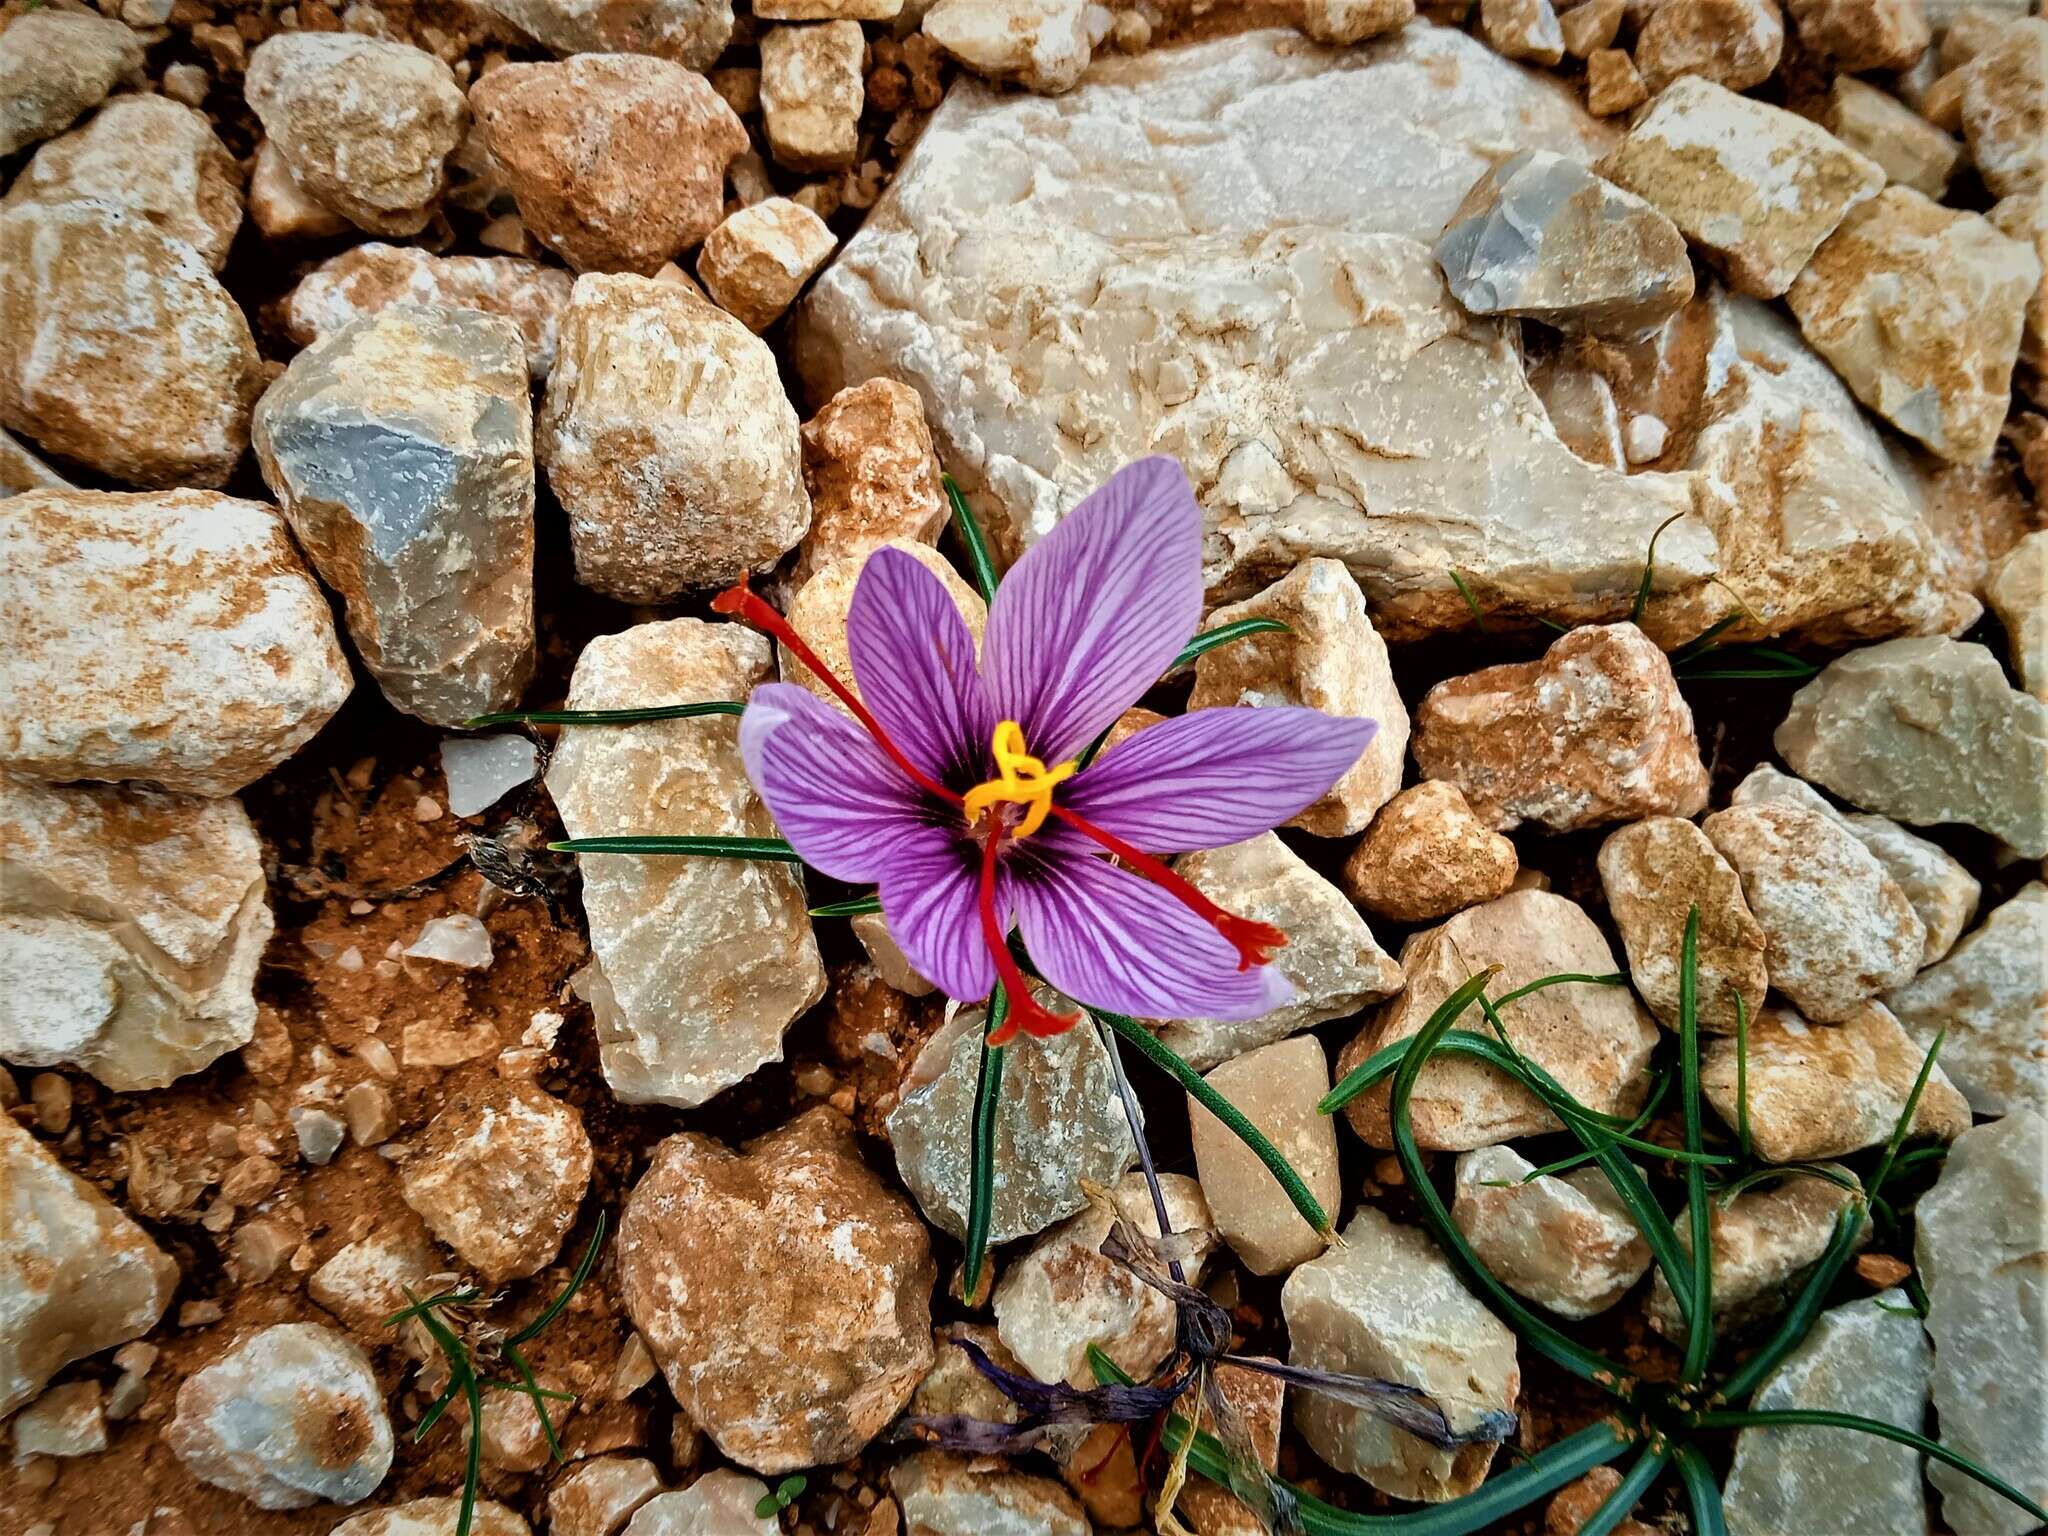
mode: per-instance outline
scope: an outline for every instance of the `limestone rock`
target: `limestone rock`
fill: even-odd
[[[247,99],[296,183],[307,195],[375,234],[410,235],[424,228],[445,185],[444,162],[468,128],[469,109],[449,67],[432,54],[403,43],[346,32],[296,32],[273,35],[251,53],[244,86]]]
[[[67,490],[73,487],[37,455],[4,430],[0,428],[0,500],[30,491],[48,489]]]
[[[662,1142],[625,1206],[616,1246],[624,1304],[686,1414],[732,1461],[770,1475],[843,1459],[856,1453],[902,1408],[933,1360],[929,1301],[935,1275],[927,1232],[909,1205],[868,1170],[846,1122],[829,1108],[810,1110],[737,1154],[698,1134],[681,1133]]]
[[[1701,830],[1740,877],[1744,899],[1766,939],[1766,963],[1771,984],[1811,1019],[1828,1024],[1850,1018],[1870,999],[1910,978],[1919,966],[1926,930],[1897,884],[1858,839],[1829,817],[1788,804],[1737,805],[1708,817]]]
[[[1332,46],[1348,46],[1403,26],[1415,16],[1415,0],[1306,0],[1300,25],[1305,33],[1315,41]]]
[[[1845,75],[1909,69],[1930,44],[1932,34],[1921,0],[1786,0],[1804,51],[1830,62]]]
[[[662,1491],[662,1477],[651,1462],[641,1457],[604,1456],[582,1463],[554,1484],[547,1497],[548,1528],[552,1536],[617,1536],[634,1512]]]
[[[830,256],[837,241],[824,221],[803,205],[784,198],[771,198],[731,214],[705,238],[696,271],[710,297],[757,333],[764,331],[789,307],[805,284]]]
[[[555,1259],[580,1205],[592,1170],[592,1149],[578,1112],[530,1083],[487,1077],[471,1089],[453,1094],[414,1147],[402,1173],[402,1197],[442,1242],[491,1285],[535,1274]]]
[[[1581,0],[1560,16],[1560,28],[1567,53],[1575,58],[1587,59],[1596,52],[1612,50],[1626,12],[1625,0]]]
[[[161,96],[137,95],[112,100],[83,126],[44,145],[13,182],[6,196],[6,206],[32,200],[46,204],[94,200],[106,202],[157,226],[164,234],[192,245],[216,273],[222,268],[242,217],[241,170],[203,115]]]
[[[1845,1187],[1818,1177],[1796,1176],[1741,1192],[1725,1207],[1714,1201],[1710,1219],[1712,1315],[1718,1337],[1755,1328],[1784,1309],[1831,1242],[1841,1214],[1853,1198]],[[1683,1341],[1687,1330],[1661,1271],[1654,1277],[1646,1311],[1654,1327],[1674,1341]],[[1687,1225],[1680,1221],[1676,1237],[1681,1248],[1690,1253]],[[1837,1176],[1850,1177],[1845,1170],[1828,1165]],[[1861,1225],[1866,1240],[1870,1224],[1866,1216]]]
[[[625,1102],[696,1106],[780,1056],[782,1031],[824,994],[825,981],[798,874],[788,866],[705,859],[648,860],[594,855],[582,861],[584,905],[594,954],[577,987],[593,1007],[605,1080]],[[733,719],[710,717],[625,726],[566,728],[548,771],[546,784],[572,838],[623,833],[772,836],[773,824],[745,776]],[[567,704],[576,709],[738,699],[771,675],[769,642],[736,626],[682,619],[638,627],[590,642],[578,662]]]
[[[1808,340],[1832,363],[1863,402],[1947,460],[1971,464],[1989,459],[2007,411],[2026,309],[2041,280],[2041,262],[2027,246],[2006,236],[1980,214],[1942,208],[1910,188],[1892,187],[1851,211],[1793,284],[1786,297]]]
[[[1446,997],[1482,967],[1502,967],[1488,995],[1496,996],[1557,972],[1600,976],[1616,971],[1613,954],[1592,920],[1575,903],[1546,891],[1526,888],[1457,914],[1440,926],[1415,933],[1405,940],[1400,957],[1408,985],[1342,1053],[1335,1070],[1339,1079],[1378,1049],[1416,1034]],[[1602,1113],[1630,1113],[1646,1092],[1645,1072],[1658,1029],[1626,988],[1576,983],[1545,988],[1511,1005],[1503,1019],[1518,1050],[1547,1071],[1579,1102]],[[1410,1101],[1416,1141],[1425,1149],[1468,1150],[1550,1130],[1555,1123],[1533,1094],[1487,1065],[1467,1058],[1441,1057],[1425,1066]],[[1374,1146],[1391,1146],[1386,1083],[1346,1106],[1354,1130]],[[1478,1028],[1477,1014],[1461,1022]]]
[[[1288,824],[1319,836],[1340,836],[1360,832],[1399,788],[1409,733],[1408,713],[1395,686],[1385,644],[1367,614],[1364,594],[1340,561],[1311,558],[1250,599],[1215,611],[1206,629],[1251,618],[1271,618],[1289,626],[1285,631],[1253,634],[1206,653],[1197,661],[1189,709],[1244,705],[1305,706],[1333,715],[1372,718],[1379,728],[1359,760],[1329,792]]]
[[[1993,224],[2009,237],[2031,247],[2045,275],[2027,301],[2020,356],[2037,374],[2048,374],[2048,191],[2014,195],[1998,202],[1987,215]],[[2038,401],[2042,392],[2038,386],[2031,392]]]
[[[1679,1028],[1679,987],[1684,933],[1691,908],[1698,907],[1696,1017],[1700,1029],[1716,1033],[1735,1033],[1739,1007],[1753,1020],[1762,1008],[1768,980],[1765,964],[1766,935],[1746,904],[1738,875],[1697,825],[1672,817],[1651,817],[1616,831],[1600,846],[1598,868],[1608,907],[1628,953],[1630,982],[1656,1017],[1671,1030]]]
[[[368,1496],[382,1482],[393,1458],[394,1441],[381,1390],[365,1352],[340,1334],[317,1323],[271,1325],[241,1338],[224,1354],[186,1378],[178,1391],[176,1415],[164,1433],[165,1442],[193,1477],[238,1494],[265,1510],[298,1509],[323,1501],[350,1505]]]
[[[1899,1119],[1924,1059],[1925,1044],[1910,1038],[1890,1012],[1874,1001],[1838,1024],[1816,1026],[1785,1009],[1769,1009],[1752,1019],[1748,1033],[1746,1092],[1749,1125],[1757,1155],[1773,1163],[1838,1158],[1885,1142]],[[1951,1140],[1970,1126],[1970,1107],[1937,1061],[1924,1089],[1909,1134]],[[1735,1041],[1710,1041],[1702,1055],[1701,1084],[1709,1103],[1731,1128],[1738,1125],[1738,1054]]]
[[[1371,912],[1405,923],[1432,922],[1467,907],[1505,895],[1512,885],[1519,865],[1514,844],[1476,817],[1456,783],[1433,778],[1406,789],[1387,803],[1346,861],[1342,876],[1347,895]]]
[[[1289,1161],[1327,1213],[1339,1211],[1342,1200],[1334,1119],[1316,1108],[1332,1084],[1323,1044],[1313,1036],[1299,1036],[1245,1052],[1211,1071],[1205,1079],[1239,1109]],[[1250,1271],[1261,1276],[1283,1273],[1324,1251],[1325,1241],[1294,1208],[1270,1172],[1247,1145],[1190,1096],[1189,1111],[1193,1148],[1202,1189],[1216,1229]]]
[[[1001,1094],[997,1106],[990,1242],[998,1244],[1037,1233],[1086,1206],[1081,1180],[1110,1185],[1136,1161],[1136,1151],[1108,1056],[1095,1029],[1083,1026],[1005,1054]],[[966,1231],[972,1156],[972,1127],[986,1009],[964,1008],[917,1053],[886,1126],[899,1174],[931,1223],[960,1239]],[[1042,1002],[1064,1013],[1072,1006],[1049,989],[1042,989]]]
[[[1693,299],[1694,277],[1684,238],[1670,219],[1642,199],[1592,174],[1579,161],[1547,151],[1528,149],[1490,169],[1470,191],[1433,250],[1454,296],[1473,313],[1519,315],[1565,329],[1620,340],[1631,340],[1656,328]]]
[[[1092,1526],[1074,1496],[1049,1479],[1009,1470],[1002,1462],[991,1463],[943,1451],[919,1451],[889,1469],[889,1484],[912,1536],[1090,1536]]]
[[[1498,831],[1510,831],[1528,819],[1559,832],[1652,815],[1691,816],[1706,806],[1708,784],[1690,714],[1664,653],[1631,623],[1581,627],[1559,638],[1539,661],[1498,665],[1438,683],[1417,709],[1414,755],[1423,776],[1457,782],[1475,814]]]
[[[868,554],[847,557],[815,572],[788,603],[785,616],[791,627],[837,679],[859,697],[849,649],[847,618]],[[893,540],[887,545],[917,560],[940,581],[950,595],[978,650],[986,622],[987,606],[978,594],[932,546],[908,540]],[[831,707],[849,716],[851,712],[807,665],[785,647],[777,645],[781,677],[802,686]]]
[[[2048,1350],[2048,1307],[2043,1301],[2044,1276],[2048,1276],[2048,1223],[2041,1212],[2041,1169],[2048,1164],[2048,1122],[2032,1110],[2020,1110],[1961,1135],[1951,1149],[1936,1186],[1916,1206],[1915,1262],[1929,1299],[1926,1327],[1936,1351],[1931,1394],[1943,1444],[2007,1479],[2038,1503],[2048,1499],[2048,1380],[2033,1366]],[[2032,1528],[2025,1513],[1942,1464],[1930,1463],[1928,1474],[1940,1494],[1942,1517],[1960,1536],[2015,1536]]]
[[[24,147],[62,131],[83,113],[99,103],[119,80],[139,74],[144,60],[143,40],[121,23],[84,11],[78,12],[44,9],[16,14],[0,37],[0,157],[11,156]]]
[[[1013,81],[1030,91],[1053,96],[1073,89],[1090,63],[1095,45],[1108,33],[1108,17],[1092,14],[1086,0],[938,0],[924,13],[923,34],[968,69],[992,79]]]
[[[266,896],[262,845],[239,801],[204,799],[137,788],[57,787],[0,774],[0,970],[11,982],[0,1002],[0,1058],[25,1066],[79,1066],[120,1093],[162,1087],[248,1042],[256,1027],[255,979],[273,924]]]
[[[1487,1413],[1511,1411],[1521,1386],[1514,1335],[1464,1288],[1451,1264],[1424,1229],[1398,1226],[1375,1208],[1365,1206],[1344,1229],[1345,1245],[1299,1267],[1288,1278],[1281,1297],[1290,1344],[1289,1361],[1295,1365],[1402,1381],[1431,1393],[1442,1404],[1454,1429],[1475,1429]],[[1496,1447],[1487,1441],[1444,1451],[1365,1412],[1319,1395],[1303,1393],[1294,1401],[1293,1421],[1315,1451],[1329,1465],[1398,1498],[1438,1502],[1470,1492],[1483,1479]]]
[[[474,86],[471,101],[495,162],[517,200],[521,217],[533,236],[580,271],[628,271],[650,276],[671,258],[701,242],[722,219],[725,167],[748,145],[743,125],[703,77],[670,60],[630,54],[583,54],[562,62],[510,64],[490,72]]]
[[[351,221],[311,198],[297,183],[281,151],[266,137],[257,146],[248,187],[248,212],[260,232],[269,240],[284,241],[325,239],[347,233],[355,228]]]
[[[808,528],[809,508],[801,477],[797,422],[768,347],[726,312],[674,285],[627,276],[587,276],[579,280],[562,323],[561,350],[537,422],[536,441],[551,487],[569,514],[578,581],[622,602],[663,602],[684,589],[721,586],[774,563]]]
[[[1457,1161],[1452,1219],[1483,1262],[1509,1288],[1565,1318],[1582,1319],[1611,1308],[1649,1270],[1650,1248],[1604,1172],[1588,1165],[1559,1176],[1528,1177],[1536,1168],[1510,1147],[1494,1146],[1462,1154]]]
[[[533,572],[534,460],[525,350],[512,321],[472,310],[407,304],[388,307],[345,325],[304,350],[263,397],[251,433],[265,477],[317,572],[344,599],[349,630],[368,668],[394,705],[433,724],[449,726],[517,703],[534,665]]]
[[[456,1536],[462,1500],[455,1496],[423,1498],[354,1516],[335,1526],[330,1536]],[[495,1500],[481,1499],[475,1505],[471,1536],[531,1536],[531,1529],[523,1518]]]
[[[2014,20],[1989,47],[1968,62],[1959,73],[1961,124],[1973,161],[1988,188],[1997,196],[2048,192],[2048,21],[2036,16]]]
[[[324,598],[303,566],[280,517],[269,507],[200,490],[157,493],[33,492],[10,500],[0,534],[0,581],[8,592],[0,634],[0,764],[47,779],[143,779],[204,795],[231,795],[276,766],[314,734],[342,704],[352,683]]]
[[[993,1307],[1000,1339],[1027,1372],[1041,1381],[1093,1385],[1096,1381],[1086,1359],[1089,1345],[1101,1347],[1122,1369],[1143,1380],[1174,1350],[1176,1314],[1171,1301],[1098,1251],[1112,1224],[1106,1209],[1091,1206],[1042,1236],[1021,1258],[1008,1265],[993,1290]],[[1192,1235],[1196,1252],[1182,1261],[1190,1283],[1195,1285],[1216,1238],[1210,1214],[1197,1182],[1183,1175],[1160,1175],[1168,1220],[1175,1233]],[[1139,1232],[1156,1238],[1161,1231],[1143,1175],[1130,1174],[1116,1184],[1111,1194],[1124,1220]]]
[[[784,21],[819,21],[845,18],[860,21],[887,21],[897,19],[904,7],[904,0],[758,0],[753,13],[761,19]]]
[[[438,256],[416,247],[367,242],[327,259],[302,278],[281,303],[278,316],[288,337],[301,346],[310,345],[344,326],[396,304],[456,306],[502,316],[519,329],[531,378],[544,381],[554,362],[560,318],[569,301],[573,278],[559,269],[516,257]]]
[[[1563,58],[1564,44],[1557,16],[1549,0],[1481,0],[1480,12],[1483,33],[1490,45],[1505,57],[1555,65]]]
[[[1846,74],[1837,76],[1831,86],[1824,123],[1845,145],[1881,165],[1890,184],[1907,187],[1938,200],[1944,193],[1962,155],[1961,144],[1888,93]]]
[[[1888,995],[1886,1001],[1920,1049],[1932,1044],[1936,1032],[1946,1030],[1939,1061],[1977,1113],[1996,1116],[2028,1109],[2048,1115],[2048,974],[2042,963],[2048,951],[2048,886],[2032,881],[1997,909],[1947,957]]]
[[[557,56],[581,54],[641,54],[675,60],[693,70],[707,69],[723,51],[733,31],[732,0],[571,0],[478,0],[478,8],[507,22]]]
[[[683,1491],[660,1494],[636,1511],[623,1536],[752,1536],[774,1536],[782,1529],[776,1518],[757,1515],[756,1507],[770,1491],[762,1481],[722,1468],[705,1473]]]
[[[812,507],[812,524],[800,548],[790,580],[800,587],[814,572],[845,558],[865,555],[891,540],[905,539],[931,544],[945,524],[948,508],[923,407],[915,391],[891,379],[875,378],[839,391],[801,429],[804,480]]]
[[[1741,1430],[1722,1495],[1730,1533],[1849,1531],[1925,1536],[1929,1529],[1921,1457],[1913,1448],[1866,1435],[1816,1427]],[[1751,1402],[1756,1410],[1821,1409],[1875,1418],[1916,1434],[1923,1433],[1933,1356],[1925,1333],[1903,1292],[1896,1289],[1823,1311],[1809,1333],[1764,1381]]]
[[[108,1449],[107,1423],[101,1388],[96,1382],[78,1381],[47,1389],[34,1402],[14,1416],[10,1423],[16,1467],[32,1456],[81,1457],[95,1455]]]
[[[1633,58],[1651,94],[1657,94],[1682,77],[1696,78],[1741,92],[1768,79],[1778,67],[1785,40],[1783,17],[1776,0],[1671,0],[1652,9],[1638,36]]]
[[[762,38],[760,92],[763,118],[770,149],[777,162],[795,170],[829,170],[852,165],[857,151],[858,123],[864,97],[862,66],[865,45],[860,23],[842,19],[813,25],[772,27]]]
[[[1801,775],[1867,810],[1917,825],[1959,821],[2007,840],[2026,858],[2048,857],[2048,801],[2038,791],[2048,779],[2048,705],[2010,687],[1996,658],[1982,646],[1934,637],[1896,640],[1848,652],[1799,690],[1773,739],[1779,754]]]
[[[507,734],[447,738],[441,743],[440,758],[447,785],[447,806],[449,813],[461,819],[482,813],[510,792],[531,782],[538,771],[538,752],[534,741],[525,735]]]
[[[1587,108],[1595,117],[1606,117],[1632,110],[1647,100],[1650,94],[1629,54],[1619,48],[1600,48],[1589,54],[1587,62]]]
[[[13,1117],[0,1113],[0,1415],[31,1401],[64,1365],[148,1333],[161,1317],[179,1280],[178,1268],[127,1215],[109,1203],[94,1187],[65,1168]]]
[[[1690,239],[1712,253],[1737,289],[1760,298],[1783,295],[1820,245],[1855,206],[1876,196],[1886,180],[1882,168],[1801,116],[1735,94],[1710,80],[1688,76],[1667,87],[1633,125],[1627,140],[1602,163],[1603,174],[1662,209]],[[1651,26],[1678,12],[1685,0],[1659,8]]]
[[[1014,1372],[1022,1369],[991,1326],[974,1323],[951,1323],[934,1331],[935,1363],[918,1386],[906,1411],[913,1416],[936,1416],[959,1414],[992,1422],[1018,1423],[1023,1415],[1018,1406],[978,1370],[959,1343],[974,1343],[998,1366]]]
[[[1355,1014],[1361,1006],[1390,996],[1402,987],[1402,972],[1342,893],[1270,832],[1235,845],[1182,855],[1174,869],[1226,911],[1280,928],[1289,938],[1274,964],[1295,986],[1295,995],[1281,1006],[1251,1020],[1173,1019],[1160,1024],[1160,1039],[1201,1071],[1249,1050],[1278,1041],[1318,1023]]]
[[[421,1296],[424,1284],[445,1269],[445,1260],[428,1237],[422,1222],[409,1210],[399,1210],[364,1236],[341,1247],[308,1277],[307,1296],[367,1342],[380,1346],[391,1339],[384,1320],[407,1305],[406,1290]]]
[[[248,412],[263,384],[261,365],[246,319],[194,246],[164,233],[143,215],[99,200],[47,205],[30,199],[0,212],[0,423],[24,433],[47,450],[134,485],[223,484],[246,448]]]

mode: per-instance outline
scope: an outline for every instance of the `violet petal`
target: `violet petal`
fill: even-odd
[[[909,761],[936,780],[957,787],[977,782],[986,775],[989,746],[995,722],[992,705],[978,672],[973,637],[942,582],[914,558],[898,549],[877,550],[863,565],[849,610],[846,629],[852,668],[863,702]]]

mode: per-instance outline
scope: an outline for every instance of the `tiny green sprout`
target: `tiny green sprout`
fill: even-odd
[[[757,1501],[753,1511],[758,1519],[771,1519],[788,1506],[806,1490],[808,1479],[803,1473],[786,1476],[773,1490]]]
[[[451,1289],[422,1299],[405,1290],[409,1305],[384,1320],[388,1329],[418,1320],[440,1351],[449,1373],[449,1384],[415,1424],[411,1437],[416,1444],[440,1422],[459,1395],[470,1418],[464,1477],[455,1536],[470,1536],[481,1483],[483,1393],[487,1390],[512,1391],[528,1397],[536,1410],[552,1459],[565,1459],[547,1403],[574,1401],[574,1395],[542,1387],[521,1347],[540,1335],[559,1316],[590,1275],[607,1231],[607,1215],[599,1212],[591,1239],[566,1285],[531,1322],[510,1335],[500,1335],[478,1316],[496,1300],[474,1287]],[[500,1360],[512,1368],[516,1381],[481,1374],[479,1365]]]

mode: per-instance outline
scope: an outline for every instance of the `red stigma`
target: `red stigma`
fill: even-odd
[[[773,637],[801,661],[849,710],[887,755],[920,787],[957,807],[964,799],[919,770],[889,737],[860,699],[838,679],[780,613],[751,590],[744,579],[717,595],[710,604],[713,612],[735,616],[747,625]]]
[[[1271,962],[1273,952],[1287,945],[1287,934],[1273,925],[1240,917],[1223,909],[1163,863],[1055,802],[1051,807],[1050,814],[1095,841],[1125,863],[1135,873],[1161,887],[1210,924],[1238,951],[1241,971]]]
[[[983,935],[1008,998],[1009,1012],[1004,1022],[987,1040],[992,1048],[1007,1045],[1020,1031],[1035,1038],[1051,1038],[1080,1023],[1080,1013],[1065,1017],[1054,1014],[1037,1001],[1027,981],[1011,955],[996,911],[996,879],[1003,828],[1000,816],[992,812],[984,818],[988,827],[980,876],[979,905]]]

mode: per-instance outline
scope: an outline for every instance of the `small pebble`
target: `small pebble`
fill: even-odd
[[[297,1135],[302,1157],[314,1166],[323,1166],[330,1162],[342,1144],[347,1128],[341,1118],[324,1109],[309,1107],[291,1109],[289,1117]]]
[[[415,805],[415,819],[422,824],[431,823],[440,819],[443,813],[440,804],[428,795],[421,795]]]
[[[409,958],[430,960],[466,969],[478,970],[488,968],[492,961],[493,951],[488,931],[480,921],[464,913],[429,919],[416,939],[403,953]]]
[[[441,742],[441,764],[447,780],[449,812],[458,817],[470,817],[487,809],[509,792],[532,781],[538,769],[537,747],[529,738],[512,733],[491,736],[450,738]]]
[[[1624,446],[1628,460],[1632,464],[1649,462],[1659,457],[1663,452],[1668,436],[1666,425],[1660,418],[1649,414],[1640,414],[1631,418],[1627,426]]]
[[[72,1087],[68,1080],[55,1073],[44,1072],[31,1079],[29,1097],[35,1109],[39,1128],[51,1135],[62,1135],[71,1125],[74,1100]]]
[[[397,1129],[397,1119],[389,1093],[378,1083],[362,1082],[353,1086],[344,1094],[342,1102],[350,1136],[357,1145],[366,1147],[378,1145],[389,1138]]]

